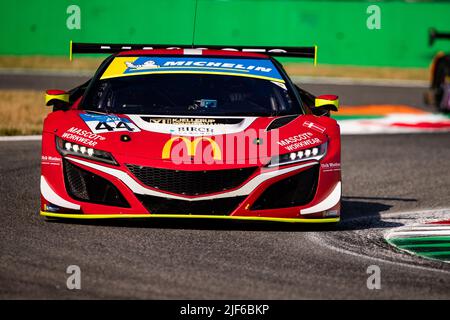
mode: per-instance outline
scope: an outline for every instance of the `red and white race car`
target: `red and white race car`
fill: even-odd
[[[316,58],[316,48],[226,48],[163,48],[152,46],[106,45],[73,43],[73,53],[112,53],[88,82],[70,91],[48,90],[46,100],[54,109],[45,119],[42,138],[41,215],[53,218],[205,218],[307,222],[338,222],[340,217],[341,185],[340,150],[340,130],[336,121],[329,117],[330,110],[337,111],[338,97],[330,95],[316,97],[293,84],[274,56],[303,57]]]

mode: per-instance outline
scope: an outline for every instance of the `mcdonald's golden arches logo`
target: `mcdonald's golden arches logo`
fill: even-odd
[[[172,146],[175,141],[180,140],[184,142],[187,148],[188,155],[192,157],[195,156],[198,144],[202,141],[207,141],[211,145],[213,158],[215,160],[222,160],[222,153],[220,148],[218,144],[212,139],[208,137],[198,137],[191,141],[188,137],[173,137],[167,141],[164,146],[162,152],[162,159],[171,159],[171,154]]]

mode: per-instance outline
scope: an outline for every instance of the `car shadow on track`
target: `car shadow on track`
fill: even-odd
[[[350,196],[342,196],[342,218],[339,226],[339,230],[357,230],[379,228],[392,228],[402,226],[402,224],[381,220],[381,213],[388,211],[395,206],[390,203],[401,202],[417,202],[417,199],[411,198],[385,197],[372,197]]]
[[[62,223],[84,225],[95,225],[109,227],[141,228],[172,229],[209,230],[264,231],[283,231],[287,232],[298,231],[323,231],[356,230],[376,228],[396,227],[402,225],[388,222],[383,222],[380,217],[381,212],[389,210],[392,206],[379,201],[379,200],[390,201],[416,201],[416,199],[386,198],[347,197],[343,197],[342,202],[342,217],[340,223],[328,224],[282,223],[284,222],[250,221],[228,220],[202,219],[157,219],[128,219],[94,220],[51,219],[46,219],[50,223]],[[366,217],[370,219],[357,219]]]

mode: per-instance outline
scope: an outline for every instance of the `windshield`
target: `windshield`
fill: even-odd
[[[159,58],[151,57],[127,58],[121,57],[114,60],[101,77],[88,91],[82,103],[82,108],[86,110],[125,114],[207,116],[271,116],[303,113],[301,107],[270,60],[245,59],[183,58]]]

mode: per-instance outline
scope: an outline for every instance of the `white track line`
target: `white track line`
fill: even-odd
[[[14,141],[38,141],[42,140],[42,136],[40,135],[26,135],[22,136],[0,136],[0,141],[7,141],[5,142]]]

